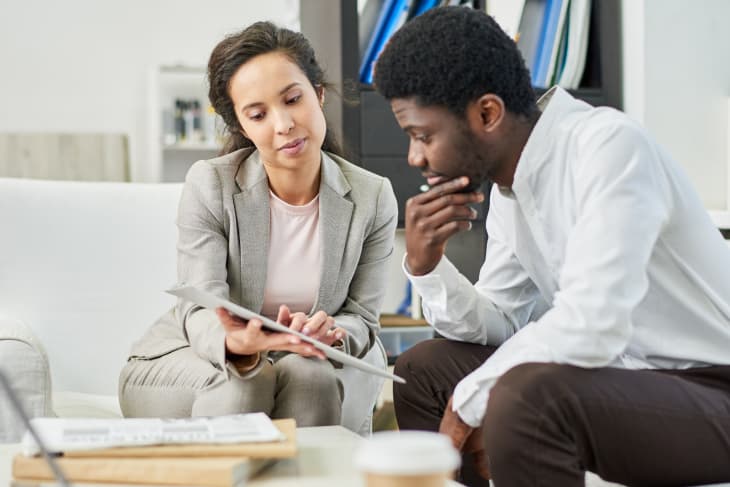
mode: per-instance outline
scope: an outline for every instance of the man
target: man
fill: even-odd
[[[465,454],[473,451],[483,474],[487,474],[479,456],[486,452],[489,473],[497,486],[583,486],[585,469],[606,479],[630,485],[680,485],[730,481],[730,252],[681,169],[636,123],[612,108],[593,108],[555,87],[536,103],[527,69],[515,45],[489,16],[474,10],[457,7],[434,9],[405,25],[390,41],[376,64],[375,85],[390,103],[398,123],[410,137],[408,163],[422,171],[432,189],[409,200],[406,210],[406,273],[423,300],[425,317],[447,340],[425,341],[400,357],[395,370],[409,382],[394,389],[397,419],[402,429],[442,430]],[[443,255],[449,237],[470,227],[476,213],[468,206],[484,197],[473,189],[486,179],[492,180],[486,257],[477,283],[472,286]]]

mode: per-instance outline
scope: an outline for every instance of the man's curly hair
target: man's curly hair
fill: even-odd
[[[436,105],[444,107],[458,116],[463,116],[468,103],[487,93],[497,94],[504,102],[507,110],[515,114],[529,115],[537,109],[529,72],[514,41],[507,36],[493,18],[482,11],[463,7],[441,7],[432,9],[410,21],[394,34],[379,57],[375,66],[374,83],[377,90],[387,99],[415,97],[418,103],[423,106]]]

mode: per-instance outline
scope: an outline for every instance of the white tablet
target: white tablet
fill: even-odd
[[[197,304],[211,310],[221,307],[246,320],[255,319],[261,320],[264,326],[273,331],[286,333],[294,335],[324,352],[327,357],[343,364],[352,366],[369,373],[390,379],[396,382],[405,383],[404,379],[387,371],[376,367],[362,360],[327,345],[300,332],[291,329],[286,326],[272,320],[241,306],[219,297],[191,286],[184,286],[165,291],[168,293]]]

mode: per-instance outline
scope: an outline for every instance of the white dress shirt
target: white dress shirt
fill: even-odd
[[[487,221],[488,239],[486,257],[478,281],[474,286],[444,257],[432,272],[423,276],[407,275],[422,298],[425,317],[445,338],[501,346],[494,355],[457,385],[454,393],[453,408],[466,423],[475,427],[482,422],[491,388],[500,376],[519,363],[550,362],[586,367],[662,368],[675,369],[730,363],[730,250],[715,227],[683,170],[639,125],[620,112],[609,108],[594,108],[555,87],[538,101],[542,113],[519,159],[512,188],[493,187]]]

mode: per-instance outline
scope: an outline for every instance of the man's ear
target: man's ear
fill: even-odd
[[[503,100],[496,94],[488,93],[481,96],[467,107],[469,115],[469,120],[471,124],[476,126],[480,132],[491,133],[501,125],[505,115],[505,106]]]

